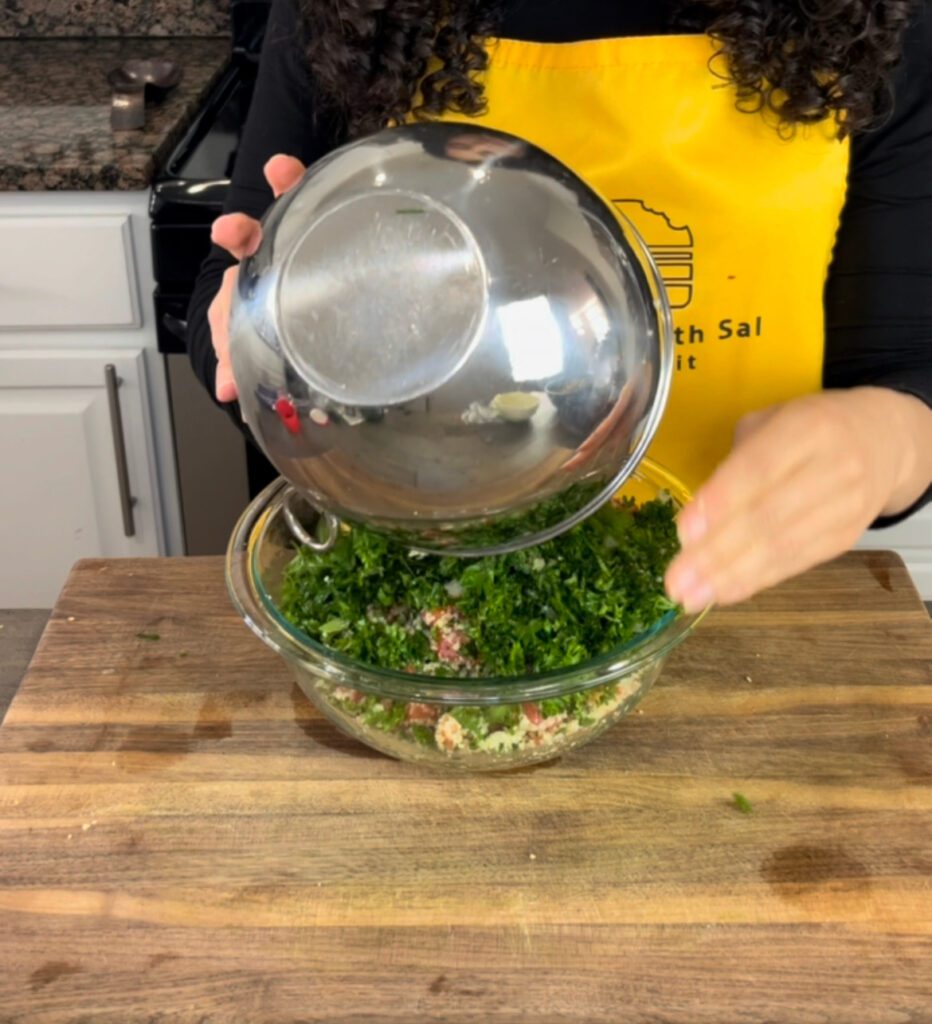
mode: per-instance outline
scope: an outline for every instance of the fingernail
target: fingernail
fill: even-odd
[[[678,603],[682,603],[682,599],[700,583],[698,575],[694,569],[687,564],[674,563],[667,575],[666,584],[669,597]]]
[[[667,575],[667,592],[670,599],[681,605],[687,613],[693,613],[702,609],[712,602],[714,594],[711,586],[692,565],[683,562],[682,566],[675,564]]]
[[[677,519],[677,530],[681,545],[693,544],[701,540],[707,531],[707,523],[705,515],[701,508],[695,503],[686,507]]]
[[[712,587],[708,584],[700,581],[698,584],[686,592],[679,602],[687,614],[694,614],[709,606],[713,602],[714,594]]]
[[[227,381],[218,382],[216,385],[216,393],[218,401],[223,402],[228,402],[236,399],[236,389],[234,383]]]

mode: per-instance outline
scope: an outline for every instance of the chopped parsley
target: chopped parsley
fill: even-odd
[[[753,807],[749,800],[742,794],[736,791],[733,795],[732,807],[741,813],[747,815],[753,813]]]
[[[149,641],[157,641],[161,639],[160,634],[156,633],[139,632],[136,635],[138,639]]]
[[[281,603],[283,615],[311,638],[361,663],[402,671],[426,672],[434,675],[511,676],[570,667],[634,640],[675,608],[664,592],[663,575],[678,547],[673,503],[660,497],[638,507],[631,499],[609,504],[566,534],[535,547],[504,555],[468,560],[454,557],[417,555],[395,541],[361,526],[344,533],[327,554],[300,549],[285,572]],[[556,706],[582,698],[568,697],[546,702],[545,714],[571,709]]]
[[[587,505],[605,489],[605,480],[595,480],[572,485],[564,492],[543,501],[530,510],[514,513],[490,523],[485,523],[463,531],[458,536],[459,542],[473,548],[489,547],[512,540],[518,536],[538,533],[566,520],[573,513]]]

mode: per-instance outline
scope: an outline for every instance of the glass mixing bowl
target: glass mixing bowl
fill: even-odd
[[[571,668],[510,678],[450,679],[388,671],[356,662],[319,644],[287,621],[277,608],[284,572],[297,547],[287,519],[289,485],[281,479],[271,485],[250,504],[234,530],[227,553],[226,578],[232,601],[251,629],[287,662],[300,688],[330,721],[348,735],[394,758],[451,769],[470,771],[502,770],[546,760],[589,742],[638,705],[656,679],[670,651],[692,631],[702,617],[672,610],[631,643]],[[689,499],[684,486],[659,467],[645,460],[619,493],[643,503],[665,492],[680,507]]]

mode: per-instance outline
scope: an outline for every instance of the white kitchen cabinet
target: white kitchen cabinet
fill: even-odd
[[[147,190],[136,192],[0,192],[0,558],[0,607],[51,607],[74,561],[82,557],[181,554],[184,543],[164,360],[158,352],[152,295],[154,289]],[[112,364],[120,380],[119,401],[126,455],[125,485],[134,500],[130,536],[125,529],[104,367]]]
[[[74,330],[102,327],[140,328],[141,324],[130,217],[127,213],[80,215],[14,215],[0,210],[0,297],[0,330],[43,329],[49,328]]]
[[[158,555],[162,534],[144,355],[142,349],[121,348],[110,350],[0,350],[0,512],[0,607],[51,607],[73,563],[84,557]],[[108,365],[117,382],[118,409],[113,408],[107,381]],[[124,516],[123,494],[130,500]]]

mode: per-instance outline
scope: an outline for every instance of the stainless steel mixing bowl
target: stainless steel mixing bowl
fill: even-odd
[[[271,461],[307,501],[333,516],[390,531],[414,548],[469,555],[500,552],[546,540],[575,524],[612,496],[640,461],[658,425],[669,392],[673,335],[664,290],[649,252],[631,225],[564,165],[526,141],[472,125],[429,123],[391,129],[340,149],[311,168],[296,188],[274,204],[264,221],[262,246],[241,268],[231,319],[231,357],[244,418]]]

